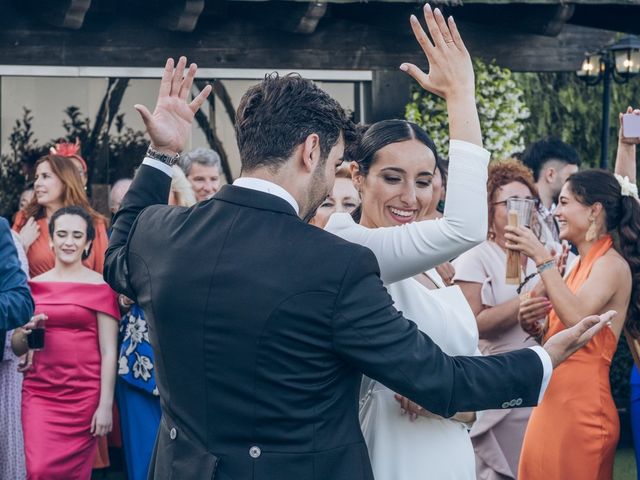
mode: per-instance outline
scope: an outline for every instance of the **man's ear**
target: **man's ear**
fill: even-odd
[[[320,140],[318,134],[313,133],[308,135],[302,145],[302,162],[306,170],[310,172],[314,171],[321,157],[320,146]]]
[[[558,173],[554,167],[549,166],[545,169],[544,174],[545,180],[546,178],[547,183],[552,184],[554,183]]]

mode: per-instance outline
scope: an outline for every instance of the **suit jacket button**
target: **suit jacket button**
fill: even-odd
[[[169,435],[171,440],[175,440],[177,436],[177,431],[175,427],[170,429]]]
[[[522,405],[523,401],[522,398],[518,398],[516,401],[516,406],[518,406]]]
[[[502,404],[502,408],[505,409],[509,408],[510,404],[509,406],[509,402],[505,402]]]
[[[249,455],[253,458],[255,459],[260,457],[261,455],[261,450],[260,448],[256,446],[252,446],[249,451]]]
[[[509,404],[510,407],[515,407],[517,404],[516,400],[514,399],[510,401]]]

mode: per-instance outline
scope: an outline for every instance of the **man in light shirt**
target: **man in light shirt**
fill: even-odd
[[[571,146],[556,138],[550,137],[531,144],[522,156],[523,163],[533,171],[535,181],[539,196],[541,200],[538,213],[538,219],[542,229],[543,242],[547,243],[551,241],[560,242],[558,227],[553,216],[556,203],[562,187],[570,175],[577,172],[581,164],[581,160],[576,150]]]

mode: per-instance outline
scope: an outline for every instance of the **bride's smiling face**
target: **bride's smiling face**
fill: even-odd
[[[371,228],[401,225],[424,219],[432,202],[433,193],[432,182],[436,163],[434,153],[420,141],[412,139],[387,145],[378,151],[367,175],[357,174],[356,181],[362,196],[362,211],[361,224]]]

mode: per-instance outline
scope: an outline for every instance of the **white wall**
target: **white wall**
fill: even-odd
[[[40,144],[65,135],[62,123],[64,109],[72,105],[78,106],[83,115],[88,117],[93,121],[106,90],[108,80],[96,78],[22,77],[3,76],[1,80],[0,97],[0,148],[3,154],[10,151],[8,137],[17,119],[22,117],[22,108],[26,107],[30,109],[34,118],[33,129]],[[159,81],[154,79],[136,79],[130,81],[130,85],[125,93],[119,113],[124,113],[125,124],[135,129],[143,130],[143,125],[133,105],[137,103],[145,104],[151,111],[155,103]],[[229,157],[234,177],[240,173],[240,163],[233,128],[221,103],[216,98],[215,111],[216,115],[215,122],[217,134],[221,139]],[[353,83],[318,82],[319,85],[340,102],[343,107],[350,110],[354,110]],[[223,80],[235,107],[248,87],[258,82],[257,80]],[[194,124],[190,148],[207,147],[207,143],[204,135],[198,126]]]

